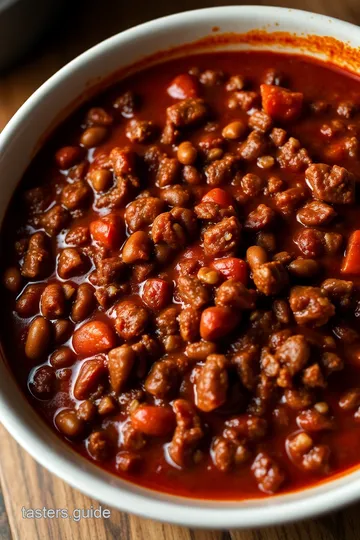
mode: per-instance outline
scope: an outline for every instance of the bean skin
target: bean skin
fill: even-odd
[[[60,432],[67,437],[72,439],[80,436],[84,433],[85,424],[83,420],[79,418],[74,410],[67,409],[58,413],[55,418],[55,423]]]
[[[21,274],[19,269],[15,267],[9,267],[5,272],[4,274],[3,281],[6,288],[11,292],[16,294],[20,291],[22,283],[22,279]]]
[[[92,286],[88,283],[84,283],[79,286],[76,294],[76,298],[72,308],[71,316],[74,322],[80,322],[87,318],[90,314],[93,309],[94,305],[94,290]]]
[[[35,360],[43,356],[46,352],[48,348],[50,342],[51,336],[51,323],[44,318],[40,316],[34,319],[30,325],[25,345],[25,352],[27,357],[33,360]]]
[[[251,269],[253,269],[262,264],[267,262],[268,258],[267,254],[264,248],[263,248],[259,246],[252,246],[247,249],[246,255],[247,261]]]

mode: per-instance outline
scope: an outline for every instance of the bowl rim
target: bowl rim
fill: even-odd
[[[350,471],[340,478],[336,477],[318,486],[307,488],[287,494],[246,501],[215,501],[218,507],[206,506],[206,500],[178,497],[142,488],[126,481],[124,487],[114,486],[79,466],[58,449],[53,449],[53,459],[49,459],[49,443],[37,431],[30,427],[19,415],[9,397],[0,392],[0,420],[12,436],[34,459],[51,472],[75,488],[109,506],[127,512],[169,523],[198,528],[222,529],[259,527],[283,524],[295,520],[311,517],[351,503],[360,497],[360,471]],[[244,5],[207,8],[183,12],[153,20],[123,31],[105,40],[86,51],[64,66],[36,90],[19,109],[5,127],[0,135],[0,156],[20,128],[23,121],[40,102],[59,84],[70,77],[76,71],[80,71],[85,64],[113,47],[118,48],[123,42],[155,32],[165,25],[169,28],[207,19],[211,22],[218,16],[227,14],[232,17],[253,16],[256,10],[261,10],[262,14],[273,18],[299,17],[305,24],[309,15],[319,27],[332,22],[333,26],[351,35],[355,32],[360,36],[360,29],[355,25],[330,17],[300,10],[267,6],[248,6]],[[261,505],[253,507],[259,500]]]

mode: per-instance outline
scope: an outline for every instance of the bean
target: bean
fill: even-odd
[[[65,310],[65,295],[64,290],[62,285],[58,283],[52,283],[47,285],[42,294],[40,302],[41,310],[43,316],[49,319],[55,319],[63,315]]]
[[[60,432],[69,438],[76,438],[82,435],[84,431],[85,425],[83,420],[77,416],[76,412],[70,409],[66,409],[58,413],[55,418],[55,423]]]
[[[256,268],[258,266],[267,262],[268,258],[267,254],[264,248],[263,248],[259,246],[252,246],[247,249],[246,255],[247,261],[249,265],[252,270]]]
[[[184,165],[191,165],[196,161],[197,155],[197,151],[196,149],[191,142],[185,141],[179,145],[177,153],[177,157],[179,162]]]
[[[303,259],[299,258],[294,260],[290,263],[288,268],[290,273],[295,276],[299,278],[309,278],[314,276],[318,274],[320,270],[320,265],[316,260],[312,259]]]
[[[246,124],[242,121],[238,120],[239,121],[234,121],[225,126],[222,131],[222,136],[227,139],[234,140],[241,138],[245,133],[247,129],[247,128]]]
[[[10,291],[16,294],[20,291],[22,283],[22,279],[20,271],[17,267],[10,267],[5,271],[3,279],[5,287]]]
[[[99,192],[107,190],[110,186],[112,182],[113,178],[112,171],[105,169],[93,169],[89,174],[89,178],[92,185],[95,190]]]
[[[15,308],[17,313],[20,317],[27,318],[32,316],[39,312],[39,303],[42,292],[44,288],[44,284],[34,284],[32,285],[28,285],[24,291],[18,299]]]
[[[84,153],[83,149],[80,147],[71,146],[67,146],[60,149],[56,152],[55,156],[55,160],[59,168],[63,170],[68,169],[79,162],[82,158]]]
[[[72,323],[69,320],[65,319],[59,319],[55,321],[54,322],[53,324],[54,328],[54,335],[55,343],[59,344],[63,343],[69,339],[71,335],[73,327]]]
[[[135,353],[131,347],[124,344],[123,346],[112,349],[108,355],[108,366],[110,377],[110,383],[112,388],[116,394],[119,394],[127,380],[135,363],[136,357]]]
[[[30,325],[25,345],[25,352],[27,357],[34,360],[39,358],[45,354],[49,345],[51,336],[51,323],[44,318],[40,316],[34,319]]]
[[[88,111],[86,120],[89,125],[106,126],[111,125],[113,122],[113,117],[109,114],[102,108],[98,107],[94,108],[92,108]]]
[[[149,260],[151,252],[151,242],[147,234],[143,231],[136,231],[129,237],[124,246],[122,252],[123,261],[128,264],[132,264],[139,261],[145,261]]]
[[[83,146],[88,149],[98,146],[106,137],[108,132],[106,128],[101,126],[97,126],[95,127],[91,127],[86,129],[81,136],[80,141]]]
[[[75,301],[72,308],[71,316],[74,322],[80,322],[87,318],[93,310],[94,304],[94,289],[90,284],[86,283],[82,283],[78,288],[76,295]]]
[[[52,366],[56,369],[61,369],[72,366],[75,361],[75,356],[72,350],[66,346],[62,346],[53,352],[50,358],[50,362]]]

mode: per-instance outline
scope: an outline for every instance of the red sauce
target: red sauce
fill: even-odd
[[[152,197],[159,197],[163,189],[154,183],[154,173],[145,169],[143,158],[150,145],[155,144],[171,157],[176,157],[177,144],[161,144],[159,135],[166,122],[166,109],[178,101],[166,92],[174,78],[196,66],[193,77],[205,102],[212,113],[206,122],[213,122],[213,128],[204,122],[182,131],[182,140],[189,140],[198,151],[197,167],[202,171],[210,163],[200,145],[205,135],[221,137],[222,129],[234,120],[247,124],[250,113],[239,106],[230,109],[227,102],[233,93],[225,90],[229,76],[240,75],[246,81],[244,91],[257,93],[269,68],[283,77],[281,85],[303,95],[302,113],[290,122],[274,121],[274,126],[284,128],[287,135],[298,139],[314,163],[334,164],[344,167],[358,179],[360,175],[360,157],[356,143],[360,129],[360,80],[349,73],[300,56],[259,52],[226,52],[193,55],[150,67],[128,77],[80,108],[55,132],[30,165],[10,205],[2,233],[4,267],[23,265],[23,255],[14,250],[15,243],[44,228],[23,204],[24,191],[35,186],[51,186],[51,195],[42,212],[61,199],[63,189],[68,183],[68,172],[56,166],[54,157],[59,148],[79,144],[87,111],[92,107],[102,107],[116,119],[109,129],[107,138],[94,149],[83,150],[92,170],[102,155],[108,155],[114,147],[129,146],[139,156],[141,188],[137,187],[127,203],[143,189],[148,189]],[[314,402],[327,402],[335,428],[310,434],[315,445],[327,445],[331,452],[328,467],[314,473],[298,467],[286,453],[286,438],[300,429],[295,420],[299,413],[286,405],[280,395],[281,408],[286,409],[287,425],[280,427],[273,423],[273,405],[263,415],[268,424],[267,435],[259,442],[249,442],[251,457],[247,463],[224,472],[215,467],[209,447],[211,438],[222,433],[224,421],[233,416],[245,413],[252,397],[231,370],[230,379],[235,398],[212,412],[198,411],[205,432],[199,447],[202,459],[190,466],[175,466],[167,453],[172,435],[148,438],[146,446],[138,452],[142,461],[141,467],[133,473],[116,470],[116,451],[100,463],[102,467],[131,481],[153,489],[186,496],[215,499],[247,499],[262,496],[250,466],[258,452],[268,452],[285,472],[282,492],[305,488],[359,464],[360,423],[354,416],[354,410],[344,411],[339,405],[340,398],[349,388],[360,387],[360,336],[356,334],[350,345],[336,338],[335,351],[345,362],[345,369],[328,377],[326,387],[313,389]],[[86,356],[78,354],[73,365],[57,370],[56,389],[48,399],[38,399],[33,393],[33,377],[40,365],[50,365],[50,357],[56,348],[53,338],[45,353],[33,360],[25,355],[24,347],[30,323],[39,310],[25,318],[17,315],[14,294],[6,292],[2,311],[2,340],[10,368],[33,406],[53,429],[54,417],[59,409],[76,407],[80,404],[73,395],[73,385]],[[333,335],[336,324],[348,324],[355,332],[359,332],[357,294],[359,275],[343,276],[340,270],[347,241],[352,232],[360,228],[358,199],[356,204],[333,204],[337,216],[330,224],[313,228],[342,235],[342,243],[336,254],[323,251],[313,256],[321,265],[321,274],[299,284],[319,285],[327,278],[347,279],[354,283],[353,303],[350,309],[343,311],[336,306],[336,318],[316,329],[317,336]],[[304,228],[296,218],[297,207],[286,215],[281,214],[273,196],[263,192],[240,202],[241,183],[230,179],[219,186],[235,199],[240,222],[261,203],[276,211],[278,223],[269,229],[276,241],[276,252],[287,251],[294,257],[305,256],[294,241]],[[67,245],[65,239],[68,230],[80,225],[85,227],[109,211],[108,207],[100,209],[95,206],[102,194],[91,191],[84,208],[74,209],[65,227],[49,239],[52,270],[45,278],[23,279],[22,286],[40,282],[69,282],[76,288],[78,284],[88,281],[97,263],[91,256],[83,273],[62,280],[56,272],[55,257]],[[151,143],[130,142],[126,134],[127,119],[113,109],[114,99],[129,90],[139,97],[139,108],[135,118],[152,122],[158,129]],[[88,436],[92,430],[105,429],[119,452],[118,433],[128,416],[121,396],[110,394],[107,387],[102,391],[115,398],[114,413],[90,422],[83,437],[69,441],[74,448],[88,458]],[[272,175],[280,178],[287,189],[298,185],[305,186],[304,168],[295,171],[276,162],[271,169],[261,168],[256,159],[241,162],[238,170],[241,177],[248,173],[256,174],[265,184]],[[186,372],[179,390],[164,398],[146,393],[144,400],[149,404],[172,406],[174,398],[181,397],[194,401],[194,375]],[[186,241],[186,257],[208,267],[215,258],[204,251],[203,241],[196,237]],[[185,258],[181,249],[170,262],[153,271],[148,277],[160,276],[169,283],[178,279],[180,262]],[[220,341],[219,351],[230,357],[236,348],[238,335],[250,324],[246,312],[234,333]],[[144,278],[140,283],[129,273],[130,288],[115,299],[133,300],[139,306],[143,306],[141,296]],[[97,305],[88,316],[89,320],[100,320],[113,327],[116,316],[109,305],[104,308]],[[259,235],[250,229],[244,233],[243,240],[233,255],[245,260],[246,247],[259,243]],[[192,209],[211,188],[203,175],[201,184],[188,186],[193,202],[187,205]],[[141,378],[132,377],[123,391],[142,388],[151,365],[149,361]],[[246,134],[223,143],[227,153],[239,154],[239,142],[245,141],[248,131],[246,127]],[[217,85],[198,76],[206,70],[225,73]],[[257,309],[271,309],[274,295],[259,294]],[[121,232],[118,246],[107,248],[106,256],[120,257],[125,233]],[[311,333],[292,320],[288,325],[293,334]],[[110,212],[124,220],[124,204]],[[184,306],[183,299],[176,290],[172,302]],[[278,150],[273,146],[263,154],[277,158]],[[90,399],[97,407],[102,394],[100,389],[98,395],[90,395]],[[152,322],[148,334],[160,337]],[[249,288],[254,288],[252,274],[248,272]],[[182,355],[185,349],[184,342],[175,352]],[[125,341],[115,336],[116,347]],[[159,311],[150,309],[152,321]],[[300,375],[294,378],[296,389],[300,383]],[[289,294],[289,287],[279,297],[286,298]],[[107,354],[96,355],[107,363]],[[151,231],[151,224],[142,228],[147,232]],[[82,326],[82,322],[73,324],[73,329]],[[312,362],[318,361],[312,349]],[[127,341],[132,344],[138,340],[131,338]],[[292,277],[292,286],[299,283]],[[83,246],[92,245],[89,239]],[[305,199],[311,200],[310,191]]]

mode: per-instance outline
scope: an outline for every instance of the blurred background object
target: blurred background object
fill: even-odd
[[[65,0],[0,0],[0,34],[1,38],[0,57],[0,70],[10,66],[25,54],[37,40],[39,36],[44,35],[57,16]]]

